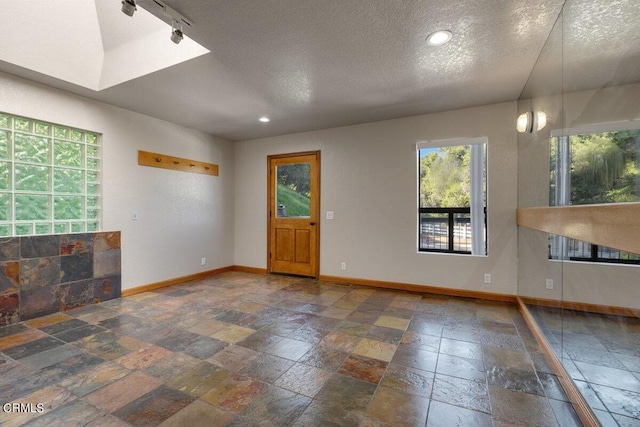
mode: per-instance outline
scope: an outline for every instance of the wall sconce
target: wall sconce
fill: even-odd
[[[516,126],[516,130],[520,133],[533,133],[539,131],[545,127],[547,122],[547,118],[546,113],[540,111],[536,112],[532,111],[528,111],[523,113],[518,116]]]

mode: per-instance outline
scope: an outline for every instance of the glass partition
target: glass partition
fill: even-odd
[[[640,30],[637,0],[567,0],[552,30],[518,102],[518,116],[532,119],[518,136],[519,168],[519,208],[640,202]],[[640,425],[640,255],[605,246],[519,227],[519,292],[568,375],[602,425]],[[623,218],[607,218],[615,229],[627,227]]]

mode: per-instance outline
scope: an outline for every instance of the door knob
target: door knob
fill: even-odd
[[[314,222],[310,222],[310,225],[313,226],[317,223]]]

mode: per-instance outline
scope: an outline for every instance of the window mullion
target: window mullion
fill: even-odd
[[[570,136],[562,136],[558,138],[558,163],[559,169],[557,172],[557,185],[560,189],[556,191],[556,206],[567,206],[571,204],[571,171],[570,148]]]
[[[454,246],[454,214],[453,212],[449,212],[448,217],[448,250],[452,252],[453,252]]]
[[[471,150],[470,181],[471,185],[470,206],[471,228],[471,238],[472,254],[476,255],[483,254],[485,246],[484,237],[485,222],[484,213],[484,199],[483,195],[484,181],[483,177],[484,175],[483,158],[484,144],[475,144],[470,146]]]

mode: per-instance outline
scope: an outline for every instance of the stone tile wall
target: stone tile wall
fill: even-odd
[[[99,232],[95,233],[0,238],[0,326],[6,325],[85,305],[121,297],[121,263],[120,232]]]

